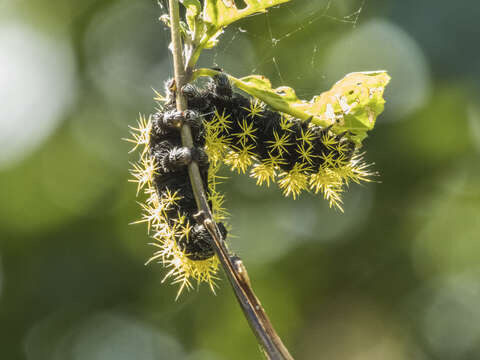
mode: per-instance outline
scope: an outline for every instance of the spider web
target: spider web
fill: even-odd
[[[210,64],[206,61],[205,65],[212,67],[212,63],[239,77],[255,74],[265,75],[270,79],[274,87],[285,85],[295,88],[298,96],[307,99],[332,85],[326,83],[326,76],[321,67],[323,56],[327,53],[323,50],[343,33],[350,31],[357,26],[362,12],[365,7],[365,0],[359,1],[339,1],[327,0],[310,2],[296,1],[290,2],[270,10],[264,14],[255,15],[230,26],[222,36],[219,44],[213,51]],[[224,59],[231,53],[242,55],[242,51],[251,53],[253,49],[253,56],[249,59],[245,59],[242,64],[242,56],[234,57],[234,65]]]
[[[229,26],[221,36],[219,43],[214,49],[203,51],[197,67],[219,67],[237,77],[241,77],[254,74],[265,75],[270,79],[274,87],[286,85],[294,88],[300,98],[308,99],[332,85],[326,82],[326,74],[321,68],[324,51],[338,36],[356,27],[367,0],[336,0],[294,1],[269,9],[266,13],[253,15]],[[158,0],[162,13],[168,13],[167,0]],[[244,7],[242,1],[236,0],[238,8]]]

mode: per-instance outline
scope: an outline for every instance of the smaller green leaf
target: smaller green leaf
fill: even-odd
[[[186,20],[189,28],[192,33],[195,31],[196,23],[197,16],[201,13],[201,4],[199,0],[179,0],[186,9]]]
[[[314,98],[307,103],[297,104],[291,105],[315,117],[311,120],[315,123],[328,123],[333,125],[334,131],[339,132],[347,131],[352,133],[351,138],[359,144],[366,136],[367,131],[373,130],[377,116],[383,112],[385,102],[383,95],[386,86],[389,82],[391,78],[386,71],[372,71],[370,72],[357,72],[349,74],[335,84],[331,89]]]
[[[217,45],[219,37],[223,32],[224,28],[230,24],[238,20],[256,13],[265,13],[267,8],[285,3],[291,0],[242,0],[246,4],[242,9],[237,8],[234,0],[203,0],[203,10],[200,10],[201,4],[198,0],[181,0],[187,11],[186,15],[189,31],[184,40],[191,45],[191,51],[188,51],[187,64],[188,68],[194,68],[202,50],[212,48]]]
[[[290,1],[291,0],[244,0],[246,5],[243,9],[238,9],[233,0],[205,0],[205,5],[203,15],[203,19],[206,23],[213,24],[214,32],[240,19],[256,13],[265,12],[267,8]]]
[[[264,102],[276,111],[286,113],[303,120],[311,119],[312,123],[323,126],[331,126],[334,132],[339,133],[347,131],[349,137],[359,145],[366,136],[368,130],[372,130],[375,124],[376,118],[383,110],[385,101],[382,96],[385,88],[391,77],[384,71],[374,71],[372,72],[359,72],[349,74],[335,84],[331,89],[308,101],[298,99],[293,88],[287,87],[280,87],[273,89],[269,80],[265,76],[253,75],[239,79],[226,74],[233,85]],[[194,76],[213,76],[219,73],[209,69],[197,69]]]

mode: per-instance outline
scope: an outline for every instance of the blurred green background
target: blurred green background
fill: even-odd
[[[381,174],[379,183],[351,186],[345,198],[345,215],[330,209],[322,198],[306,194],[296,201],[283,198],[277,188],[257,188],[252,178],[233,176],[225,186],[233,231],[230,245],[244,260],[258,295],[282,338],[297,359],[371,360],[480,359],[480,49],[478,42],[480,3],[473,0],[460,1],[298,0],[260,15],[245,19],[226,31],[218,48],[203,54],[201,65],[217,64],[233,75],[266,74],[275,86],[290,85],[305,99],[327,89],[347,72],[386,69],[393,77],[386,93],[386,108],[366,142],[367,158]],[[170,55],[167,50],[169,33],[157,19],[165,11],[152,0],[0,0],[0,359],[73,360],[175,359],[188,360],[261,359],[257,346],[224,276],[216,297],[204,286],[175,300],[176,287],[160,284],[165,272],[159,264],[143,266],[155,248],[149,247],[145,225],[128,226],[141,215],[135,196],[135,184],[127,183],[129,163],[137,157],[128,153],[130,145],[122,141],[140,113],[150,113],[154,107],[152,88],[162,90],[166,79],[172,76]]]

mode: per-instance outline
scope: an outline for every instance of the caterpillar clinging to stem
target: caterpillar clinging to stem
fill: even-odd
[[[332,89],[308,101],[298,99],[293,89],[286,87],[273,89],[267,78],[255,75],[237,79],[227,74],[209,69],[194,69],[202,49],[214,48],[225,27],[238,20],[290,0],[245,0],[245,7],[238,9],[233,1],[182,1],[185,11],[184,23],[180,21],[177,0],[169,0],[169,14],[160,17],[171,29],[175,79],[167,84],[166,97],[159,96],[159,110],[147,117],[141,116],[137,127],[132,129],[134,149],[142,147],[139,161],[133,165],[132,174],[138,184],[137,193],[142,189],[146,197],[143,216],[138,222],[146,222],[157,250],[149,261],[158,260],[168,269],[165,279],[170,278],[180,285],[177,297],[184,289],[193,287],[193,283],[207,282],[213,292],[220,262],[225,271],[243,311],[262,348],[269,359],[293,359],[276,333],[253,290],[241,260],[228,252],[224,242],[226,235],[224,199],[216,187],[220,179],[218,172],[223,164],[240,173],[248,173],[259,185],[277,183],[286,196],[298,197],[302,191],[321,192],[331,205],[341,210],[341,193],[350,182],[368,181],[372,173],[363,161],[359,150],[367,132],[373,129],[376,117],[383,111],[383,91],[390,78],[384,71],[350,74],[334,85]],[[199,76],[210,76],[211,80],[205,89],[198,88],[189,82]],[[231,84],[253,97],[248,97],[233,91]]]
[[[189,83],[181,90],[186,98],[189,109],[183,112],[176,111],[175,97],[171,87],[167,85],[167,95],[159,104],[159,110],[147,118],[142,116],[131,141],[144,146],[139,161],[132,171],[139,190],[143,189],[148,198],[142,206],[144,211],[143,218],[138,222],[147,222],[157,250],[151,260],[160,260],[169,270],[167,276],[180,285],[180,291],[192,287],[192,279],[198,282],[207,282],[213,291],[218,264],[212,248],[210,235],[203,225],[195,220],[196,206],[191,185],[188,178],[187,166],[192,160],[198,163],[204,186],[214,218],[225,238],[227,231],[223,223],[227,213],[223,206],[224,198],[217,188],[219,181],[218,172],[223,163],[239,173],[249,173],[259,185],[277,183],[285,195],[296,198],[303,191],[321,192],[331,205],[341,209],[341,194],[345,185],[351,182],[368,181],[372,173],[363,161],[357,145],[347,137],[347,131],[336,135],[332,130],[332,126],[323,127],[271,109],[259,100],[234,92],[227,77],[221,73],[212,78],[203,90]],[[185,121],[191,127],[194,147],[188,148],[182,145],[179,130]]]

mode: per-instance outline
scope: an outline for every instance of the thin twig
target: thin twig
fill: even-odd
[[[188,165],[188,170],[193,192],[199,212],[202,216],[203,223],[213,238],[213,247],[227,276],[247,320],[268,358],[272,360],[294,360],[291,356],[274,329],[260,302],[252,289],[246,269],[238,257],[230,256],[217,226],[213,220],[210,208],[207,199],[197,163],[193,161]],[[185,69],[182,50],[182,42],[180,37],[178,0],[169,0],[172,48],[176,89],[176,105],[178,111],[185,111],[187,107],[186,100],[181,90],[187,81],[186,74],[191,74],[192,68]],[[189,125],[184,124],[181,129],[182,145],[190,148],[194,146]]]

